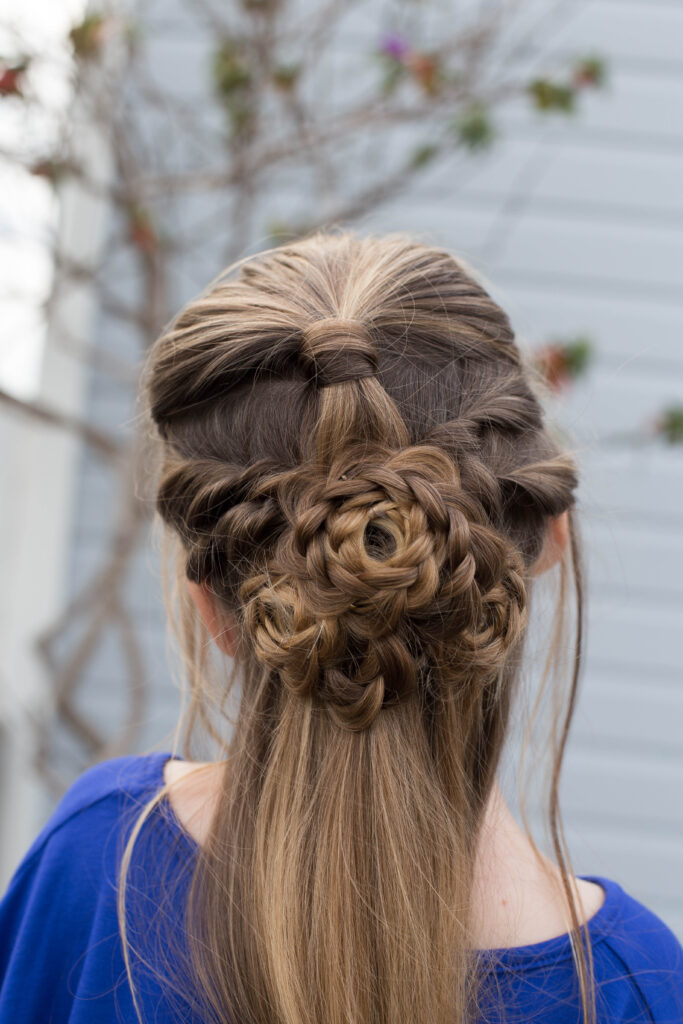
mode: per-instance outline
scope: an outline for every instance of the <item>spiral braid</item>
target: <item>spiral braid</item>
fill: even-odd
[[[495,678],[507,653],[518,638],[525,624],[526,600],[521,557],[488,525],[482,507],[461,489],[457,467],[443,452],[431,446],[417,445],[395,452],[379,448],[368,454],[367,448],[346,451],[334,462],[324,480],[312,474],[304,487],[292,487],[292,476],[279,481],[281,507],[288,524],[266,566],[241,584],[240,593],[244,625],[259,660],[278,673],[285,686],[300,696],[318,695],[329,705],[338,723],[353,730],[367,728],[382,707],[416,690],[420,667],[436,649],[462,678],[476,677],[483,682]]]
[[[513,433],[520,406],[507,403],[507,395],[495,387],[463,406],[463,418],[436,427],[429,436],[445,447],[425,442],[395,451],[386,446],[356,445],[343,451],[325,473],[312,461],[287,468],[268,458],[244,468],[215,459],[181,459],[166,474],[158,493],[159,511],[182,533],[188,549],[187,576],[197,582],[209,579],[217,592],[243,611],[243,624],[259,660],[277,673],[292,693],[326,700],[337,721],[353,730],[367,727],[382,707],[415,690],[423,667],[437,665],[459,683],[493,679],[526,622],[524,563],[516,548],[494,527],[507,489],[530,492],[539,504],[551,504],[551,495],[542,493],[541,483],[552,478],[553,462],[522,467],[499,478],[476,454],[482,430],[504,422]],[[562,457],[554,458],[559,472],[566,472]],[[259,568],[244,580],[244,566]],[[459,460],[446,451],[460,450]]]

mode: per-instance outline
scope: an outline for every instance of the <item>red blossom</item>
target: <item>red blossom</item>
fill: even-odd
[[[158,237],[150,218],[146,211],[138,209],[133,209],[130,214],[129,237],[131,242],[143,253],[151,253],[158,246]]]
[[[410,71],[427,93],[432,94],[436,92],[438,86],[439,66],[437,60],[433,57],[429,55],[415,52],[409,55],[405,62]]]
[[[536,364],[550,387],[557,392],[564,390],[571,380],[571,374],[567,362],[564,350],[561,345],[549,343],[539,349],[536,354]]]
[[[5,96],[22,96],[23,77],[27,67],[27,62],[5,67],[0,71],[0,95]]]

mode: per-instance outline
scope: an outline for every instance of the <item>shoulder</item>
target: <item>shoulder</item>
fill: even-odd
[[[26,871],[37,862],[65,847],[72,865],[80,859],[79,855],[91,848],[96,847],[102,850],[106,831],[111,832],[113,826],[124,823],[136,810],[141,810],[145,802],[163,783],[163,766],[170,755],[164,752],[140,756],[123,756],[104,761],[86,770],[72,783],[27,851],[16,874]]]
[[[671,928],[653,911],[630,894],[615,880],[597,875],[579,877],[602,887],[605,898],[586,922],[591,941],[598,1020],[636,1024],[680,1024],[683,1020],[683,948]],[[494,950],[497,971],[492,992],[496,1003],[501,996],[515,1006],[517,1019],[554,1020],[576,1020],[576,968],[570,936],[565,933],[530,945]]]
[[[614,970],[628,977],[630,987],[641,1006],[651,1015],[648,1019],[669,1024],[683,1020],[683,946],[671,928],[656,912],[612,880],[602,880],[610,888],[615,912],[611,925],[602,938],[604,953],[609,959]]]
[[[155,754],[139,757],[122,757],[105,761],[85,771],[68,789],[15,872],[0,904],[0,1020],[21,1024],[41,1020],[71,1020],[75,1000],[81,1009],[72,1019],[115,1020],[115,1003],[122,1003],[134,1019],[127,988],[119,983],[126,973],[120,946],[117,910],[118,873],[127,838],[145,805],[162,787],[163,767],[170,754]],[[161,859],[156,848],[143,850],[136,880],[141,883]],[[166,832],[148,830],[154,840],[160,836],[165,848],[170,849]]]
[[[651,963],[664,964],[679,971],[683,980],[683,948],[679,940],[667,923],[652,909],[623,888],[616,881],[608,880],[618,896],[618,914],[609,937],[609,943],[616,953],[628,961],[631,967],[646,966]]]

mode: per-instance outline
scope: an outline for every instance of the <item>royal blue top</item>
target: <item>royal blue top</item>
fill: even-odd
[[[141,806],[163,785],[163,766],[171,754],[162,752],[144,756],[119,757],[89,769],[72,785],[18,867],[0,905],[0,1024],[136,1024],[136,1017],[124,963],[117,919],[116,884],[121,852]],[[583,876],[605,888],[605,901],[589,922],[594,954],[599,1024],[652,1022],[674,1024],[683,1023],[683,948],[667,924],[608,877]],[[508,1021],[574,1024],[580,1021],[578,984],[567,934],[534,944],[497,950],[496,989],[503,996]],[[182,897],[198,847],[176,819],[167,801],[162,801],[139,836],[130,870],[131,906],[154,908],[176,931],[182,926]],[[131,926],[132,943],[150,967],[133,957],[134,978],[143,1021],[167,1024],[174,1020],[200,1021],[175,973],[176,993],[158,979],[155,960],[166,946],[150,938],[155,929]]]

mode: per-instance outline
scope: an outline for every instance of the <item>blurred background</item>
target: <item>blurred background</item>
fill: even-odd
[[[677,0],[381,0],[147,0],[87,5],[81,0],[0,2],[0,566],[0,881],[3,885],[66,787],[88,765],[107,757],[170,748],[181,703],[173,652],[169,649],[140,443],[137,378],[145,351],[167,319],[229,262],[319,226],[348,225],[363,233],[405,229],[469,261],[512,318],[519,340],[548,380],[548,414],[577,448],[583,473],[579,495],[588,573],[587,635],[581,693],[564,769],[562,807],[575,870],[614,878],[683,936],[683,122],[683,8]]]

